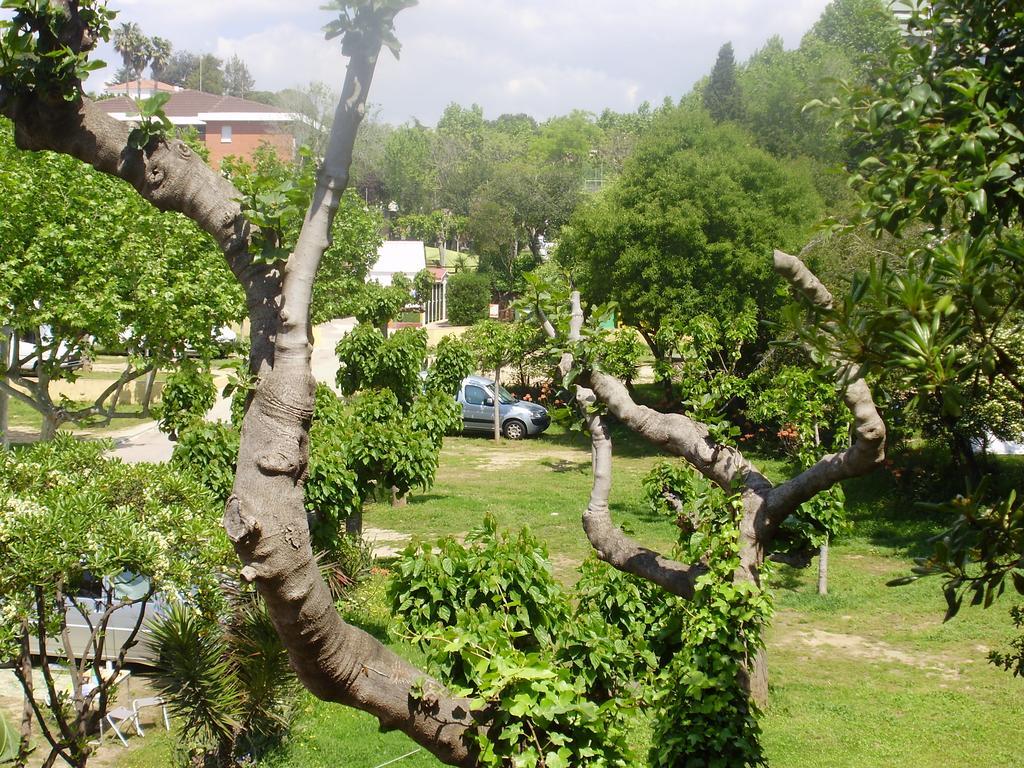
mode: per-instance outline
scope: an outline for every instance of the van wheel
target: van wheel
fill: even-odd
[[[526,425],[520,421],[515,419],[511,419],[503,425],[503,433],[506,438],[510,440],[517,440],[524,439],[527,435]]]

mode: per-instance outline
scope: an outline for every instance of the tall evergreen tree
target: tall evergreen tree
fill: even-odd
[[[233,55],[226,63],[223,76],[224,84],[223,91],[225,95],[246,98],[254,88],[255,82],[243,60],[238,55]]]
[[[742,114],[742,99],[736,75],[736,67],[733,48],[731,42],[727,42],[720,48],[717,59],[703,94],[703,104],[716,122],[741,119]]]
[[[220,95],[224,93],[224,73],[222,67],[222,60],[212,54],[203,54],[198,57],[196,69],[192,70],[186,78],[184,84],[186,88],[197,90],[212,94]]]

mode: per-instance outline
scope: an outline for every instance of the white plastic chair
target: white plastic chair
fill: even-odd
[[[127,723],[133,724],[137,732],[142,737],[144,734],[139,723],[138,711],[124,707],[118,707],[109,711],[105,718],[114,732],[125,747],[129,744],[118,726]],[[100,739],[102,742],[102,720],[101,725]]]
[[[160,706],[166,730],[170,730],[169,718],[166,705],[166,701],[161,697],[148,697],[133,700],[132,707],[136,714],[138,715],[141,709],[148,707],[153,707]],[[141,727],[137,719],[137,727]]]

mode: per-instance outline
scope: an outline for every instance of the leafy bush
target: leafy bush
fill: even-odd
[[[460,326],[470,325],[487,318],[491,295],[491,286],[489,278],[485,275],[471,272],[459,272],[449,276],[447,301],[449,322],[453,325]]]
[[[413,544],[406,548],[396,566],[388,589],[394,611],[415,634],[422,635],[436,628],[454,625],[462,611],[479,611],[503,616],[503,623],[516,647],[527,649],[549,644],[570,613],[567,599],[549,570],[546,547],[526,529],[515,535],[500,535],[493,516],[487,516],[482,526],[471,531],[464,546],[449,537],[438,542],[438,552],[429,544]]]
[[[216,401],[216,391],[211,373],[190,360],[185,360],[179,369],[169,377],[162,393],[162,401],[155,409],[159,422],[159,429],[174,440],[194,422],[203,418]]]
[[[440,340],[435,353],[435,359],[428,372],[426,383],[426,390],[442,392],[453,398],[457,395],[463,380],[473,371],[473,356],[467,345],[455,336],[447,336]]]
[[[367,324],[361,324],[339,341],[335,350],[340,362],[336,382],[342,393],[348,395],[363,389],[390,389],[401,403],[411,403],[420,388],[419,373],[426,357],[427,347],[427,333],[421,329],[402,329],[387,338],[376,328]]]
[[[500,535],[491,516],[481,526],[470,533],[464,546],[451,539],[441,540],[435,553],[430,545],[410,545],[397,565],[388,588],[394,612],[401,616],[428,654],[428,660],[446,684],[476,699],[476,706],[489,712],[494,726],[485,733],[476,734],[481,765],[586,766],[627,766],[628,753],[623,722],[628,703],[611,695],[602,671],[611,661],[633,655],[624,641],[610,641],[594,620],[574,621],[569,597],[553,579],[544,546],[525,529],[516,535]]]
[[[213,423],[201,420],[192,422],[178,437],[171,459],[171,465],[182,471],[188,472],[213,493],[218,500],[226,501],[233,487],[239,448],[239,435],[236,429],[223,423]]]

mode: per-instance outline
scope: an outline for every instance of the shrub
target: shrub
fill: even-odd
[[[461,272],[451,275],[448,284],[448,320],[453,325],[471,325],[488,317],[488,309],[491,297],[491,286],[489,278],[485,275],[471,272]]]
[[[479,763],[484,766],[521,765],[623,767],[629,764],[623,716],[629,709],[627,702],[609,695],[594,697],[595,680],[604,678],[597,672],[630,655],[632,650],[619,637],[617,645],[594,621],[573,621],[569,597],[553,578],[544,546],[526,529],[517,534],[498,534],[494,519],[489,516],[481,527],[471,532],[464,547],[451,538],[440,541],[436,553],[431,545],[411,545],[397,564],[388,588],[394,612],[402,616],[428,654],[429,662],[446,684],[476,699],[476,706],[493,714],[492,727],[485,733],[473,734],[480,752]]]
[[[290,667],[286,653],[261,599],[252,588],[225,587],[228,608],[216,620],[186,606],[173,606],[166,616],[153,623],[153,637],[160,656],[156,683],[182,724],[178,733],[178,751],[190,765],[200,764],[235,765],[234,760],[246,753],[257,757],[279,742],[288,731],[300,686]]]
[[[202,420],[216,401],[216,391],[211,373],[190,360],[185,360],[179,369],[169,377],[162,394],[162,402],[155,408],[159,423],[159,429],[170,436],[173,441],[195,421]]]

